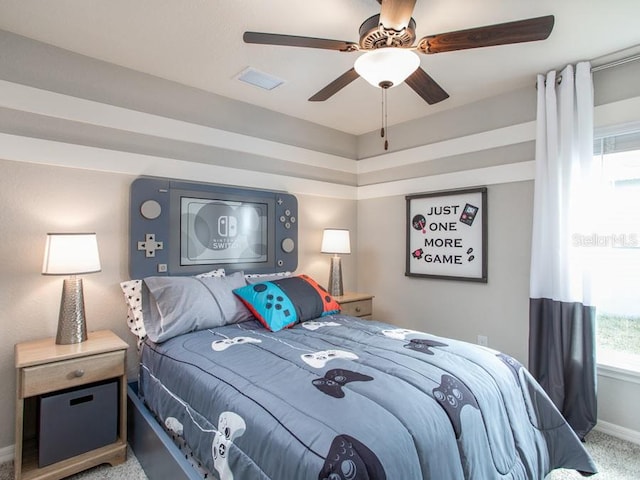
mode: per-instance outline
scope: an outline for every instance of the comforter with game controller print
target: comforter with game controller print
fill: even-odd
[[[148,343],[143,347],[140,377],[140,393],[147,405],[180,442],[184,442],[204,466],[221,480],[266,479],[280,480],[323,479],[375,480],[447,479],[543,479],[551,469],[562,467],[589,473],[596,472],[593,462],[571,429],[524,367],[513,358],[487,348],[342,315],[332,315],[275,333],[265,330],[256,320],[183,335],[161,344]]]

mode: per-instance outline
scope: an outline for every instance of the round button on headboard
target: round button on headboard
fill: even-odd
[[[162,211],[160,203],[155,200],[147,200],[143,202],[140,208],[140,212],[143,217],[149,220],[155,219],[159,217]]]
[[[286,253],[292,253],[295,247],[295,243],[292,238],[288,237],[282,240],[281,245],[282,250]]]

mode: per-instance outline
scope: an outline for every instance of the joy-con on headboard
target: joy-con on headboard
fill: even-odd
[[[129,267],[131,279],[157,275],[191,275],[222,267],[229,272],[242,270],[248,273],[263,273],[295,270],[297,266],[298,242],[297,197],[284,192],[260,190],[151,177],[139,177],[132,183],[130,194],[130,256]]]

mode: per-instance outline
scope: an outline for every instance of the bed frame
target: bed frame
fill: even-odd
[[[145,406],[138,396],[138,382],[130,382],[127,388],[127,419],[128,423],[127,432],[128,441],[134,453],[146,474],[149,480],[163,480],[169,478],[173,480],[202,480],[202,477],[185,458],[184,455],[158,423],[151,413]]]

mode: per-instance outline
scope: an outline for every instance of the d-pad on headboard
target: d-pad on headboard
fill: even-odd
[[[130,259],[129,266],[131,279],[157,275],[192,275],[220,268],[230,272],[242,270],[248,273],[265,273],[296,270],[297,266],[298,238],[298,210],[296,197],[284,192],[260,190],[151,177],[141,177],[132,182],[130,201]]]
[[[145,257],[155,257],[155,250],[163,250],[163,242],[159,242],[155,241],[155,234],[150,233],[145,235],[145,241],[138,241],[138,250],[142,250],[145,251]]]

